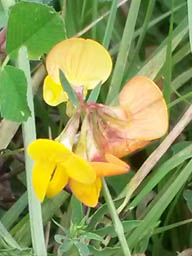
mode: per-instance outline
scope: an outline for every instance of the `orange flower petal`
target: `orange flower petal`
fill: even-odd
[[[102,149],[104,153],[109,153],[119,158],[123,157],[132,153],[135,152],[135,151],[143,148],[150,143],[150,141],[140,140],[132,139],[134,140],[126,139],[118,139],[114,140],[106,140],[105,143],[103,139]]]
[[[94,170],[95,170],[97,177],[101,177],[112,176],[118,175],[126,173],[130,170],[130,167],[128,165],[124,166],[115,164],[111,163],[101,162],[92,162],[90,163]]]
[[[80,183],[72,179],[69,180],[69,184],[72,191],[75,196],[82,202],[86,205],[90,207],[95,207],[98,203],[98,201],[101,189],[102,184],[101,183],[101,179],[99,178],[97,178],[95,182],[91,184],[87,185]]]
[[[60,84],[59,73],[59,68],[63,71],[68,81],[74,86],[83,86],[87,89],[92,89],[100,82],[104,83],[110,75],[112,67],[112,61],[110,56],[108,52],[102,45],[97,42],[93,40],[80,38],[72,38],[63,41],[54,46],[50,52],[47,57],[46,64],[47,69],[48,73],[56,83]]]
[[[111,154],[107,153],[109,154],[105,154],[105,158],[107,162],[112,163],[116,165],[123,166],[121,167],[129,168],[129,167],[126,162],[125,162],[121,160],[115,156]]]
[[[167,132],[168,126],[168,113],[166,104],[161,91],[155,83],[151,80],[145,77],[135,77],[128,82],[123,88],[120,94],[119,99],[120,105],[123,109],[125,113],[125,119],[131,120],[127,126],[126,131],[128,138],[133,139],[141,139],[150,140],[158,138],[162,136]]]

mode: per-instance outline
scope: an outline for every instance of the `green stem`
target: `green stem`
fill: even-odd
[[[27,153],[27,149],[30,143],[36,139],[36,134],[35,123],[34,112],[33,97],[31,83],[30,69],[27,51],[26,47],[22,47],[19,51],[18,56],[18,67],[23,70],[27,79],[28,84],[27,95],[28,104],[31,111],[31,117],[29,117],[27,121],[22,124],[23,137],[24,143],[25,153],[26,173],[27,185],[28,197],[29,211],[31,230],[32,242],[35,254],[39,256],[46,256],[47,254],[45,244],[41,211],[41,205],[34,192],[32,181],[33,160],[29,157]]]
[[[121,243],[122,250],[125,256],[131,256],[131,252],[130,251],[124,234],[124,230],[121,222],[118,215],[112,199],[106,183],[104,179],[104,178],[102,179],[103,185],[103,193],[104,197],[109,209],[112,219],[114,226],[114,228],[116,232],[119,239],[120,245]]]
[[[106,49],[107,47],[108,49],[109,45],[111,38],[112,33],[114,26],[115,19],[118,5],[118,1],[117,0],[113,0],[111,5],[110,14],[108,19],[107,26],[105,32],[105,34],[103,40],[103,44]]]
[[[9,8],[15,4],[15,0],[1,0],[1,2],[5,11],[5,12],[8,17]]]
[[[113,100],[116,95],[118,95],[121,85],[123,78],[124,73],[129,52],[134,32],[136,22],[138,14],[141,1],[142,0],[134,0],[136,1],[131,1],[131,3],[128,16],[126,22],[124,30],[119,52],[113,74],[109,90],[106,101],[106,104],[110,104]]]
[[[0,221],[0,237],[5,241],[7,245],[13,248],[20,250],[22,250],[22,249],[19,245],[14,239],[4,226]]]
[[[155,3],[156,0],[150,0],[148,4],[147,10],[143,25],[141,29],[141,33],[138,40],[133,56],[130,62],[130,63],[134,63],[138,55],[140,50],[146,33],[149,23],[151,16],[153,12],[153,10]]]
[[[93,21],[97,19],[98,13],[98,0],[93,0],[92,7],[92,17]],[[96,39],[96,26],[97,25],[93,26],[92,31],[92,39]]]

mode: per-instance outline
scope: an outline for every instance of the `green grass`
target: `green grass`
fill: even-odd
[[[95,39],[101,43],[110,51],[113,61],[113,70],[111,76],[101,87],[100,83],[87,97],[88,101],[93,101],[113,105],[117,103],[120,90],[129,79],[137,75],[146,76],[154,80],[161,88],[168,104],[170,125],[169,131],[165,137],[150,144],[145,148],[124,158],[131,166],[130,173],[116,177],[106,178],[103,182],[103,192],[100,198],[100,204],[98,208],[88,209],[84,207],[65,190],[52,199],[47,199],[41,205],[34,194],[31,181],[33,162],[23,152],[31,141],[36,138],[36,132],[38,138],[57,137],[69,119],[65,112],[71,108],[63,103],[58,107],[50,107],[42,100],[42,81],[46,74],[45,68],[38,65],[46,59],[45,53],[39,60],[28,60],[26,47],[21,48],[17,56],[11,55],[1,62],[1,72],[6,64],[16,66],[25,72],[29,84],[28,104],[32,112],[32,117],[22,124],[22,130],[19,123],[1,118],[0,129],[1,168],[0,178],[0,252],[2,256],[20,255],[31,256],[58,255],[58,247],[65,251],[68,245],[65,241],[73,241],[74,246],[62,255],[79,255],[86,256],[88,248],[91,255],[97,256],[130,255],[137,253],[143,253],[156,256],[173,256],[192,246],[191,227],[191,218],[192,200],[185,193],[192,194],[192,137],[191,126],[192,112],[191,108],[192,94],[192,61],[192,5],[190,0],[179,1],[153,0],[147,0],[123,1],[124,4],[116,0],[109,1],[105,0],[92,1],[82,0],[41,0],[43,4],[52,6],[65,21],[57,20],[68,38],[77,35],[82,37]],[[10,13],[9,6],[15,2],[6,0],[0,3],[0,19],[2,24],[6,24]],[[62,243],[58,244],[53,237],[57,234],[61,236]],[[69,87],[73,103],[78,105],[77,100]],[[49,44],[53,35],[48,33],[45,40]],[[33,89],[34,99],[33,103],[31,86]],[[43,29],[44,33],[49,32]]]

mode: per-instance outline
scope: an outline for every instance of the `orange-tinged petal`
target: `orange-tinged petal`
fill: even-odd
[[[91,184],[87,185],[80,183],[72,179],[69,180],[69,184],[72,191],[75,196],[82,202],[86,205],[90,207],[95,207],[98,203],[98,201],[101,189],[101,179],[99,178],[97,178],[95,182]]]
[[[127,164],[126,167],[121,165],[117,165],[112,163],[100,162],[92,162],[90,163],[94,170],[95,170],[97,177],[102,177],[118,175],[126,173],[130,170],[130,168]]]
[[[112,68],[112,61],[110,56],[108,52],[102,45],[95,41],[90,39],[76,38],[72,38],[63,41],[54,46],[50,52],[47,57],[46,64],[47,69],[48,73],[56,83],[60,83],[59,74],[59,69],[61,69],[64,73],[69,82],[74,86],[83,86],[87,89],[92,89],[100,82],[104,83],[110,75]]]
[[[126,162],[125,162],[113,155],[108,153],[106,153],[105,156],[106,161],[110,163],[112,163],[116,165],[123,166],[121,167],[129,168],[129,167]]]
[[[143,148],[150,143],[150,141],[140,140],[132,139],[134,140],[126,139],[118,139],[111,141],[109,140],[102,144],[102,149],[104,153],[109,153],[115,155],[115,156],[120,158],[132,153],[135,152],[135,151]]]
[[[64,161],[73,154],[69,149],[60,143],[52,140],[46,139],[37,139],[29,145],[28,149],[28,153],[32,159],[36,160],[37,161],[44,161],[46,162],[48,160],[53,161],[56,163],[58,163]]]
[[[43,201],[47,191],[48,185],[55,167],[55,163],[52,162],[47,159],[46,161],[36,161],[33,168],[32,179],[34,189],[36,194],[38,198],[41,202]]]
[[[167,132],[168,126],[168,113],[166,104],[161,91],[158,87],[153,81],[148,78],[144,77],[135,77],[128,82],[123,88],[120,94],[119,99],[120,104],[123,109],[125,113],[125,121],[131,119],[130,123],[127,126],[126,131],[128,138],[133,139],[141,139],[150,140],[158,138],[162,136]]]
[[[68,97],[66,93],[63,89],[61,85],[61,84],[56,83],[49,75],[45,78],[43,86],[43,98],[46,103],[52,106],[57,106],[59,104],[68,100]]]
[[[94,182],[96,178],[96,176],[95,172],[89,162],[86,161],[82,158],[77,155],[73,154],[73,157],[66,159],[62,164],[65,168],[66,172],[70,178],[71,178],[81,183],[86,184],[90,184]]]
[[[98,118],[97,117],[97,122],[94,122],[94,138],[96,141],[100,149],[103,153],[105,155],[106,153],[111,154],[119,158],[120,158],[129,154],[130,154],[135,151],[142,148],[151,142],[144,139],[140,140],[141,139],[128,139],[129,134],[126,133],[126,129],[124,132],[124,126],[119,126],[118,121],[116,125],[116,127],[113,122],[113,124],[115,127],[115,130],[112,126],[111,128],[111,122],[106,122],[106,124],[102,125],[103,122],[101,121],[98,122]],[[126,123],[125,121],[122,122]],[[108,126],[105,125],[108,124]],[[119,130],[116,129],[118,128]]]
[[[60,165],[58,165],[55,170],[53,176],[50,181],[48,185],[47,192],[46,191],[46,196],[50,197],[50,198],[55,196],[59,193],[61,192],[68,182],[68,175],[66,173],[64,168]]]

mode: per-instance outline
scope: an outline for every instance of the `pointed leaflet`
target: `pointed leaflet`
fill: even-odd
[[[20,122],[28,120],[27,119],[31,114],[30,110],[27,104],[27,81],[25,75],[23,71],[15,67],[11,66],[6,66],[2,72],[0,76],[0,95],[1,115],[5,118],[16,122]]]

